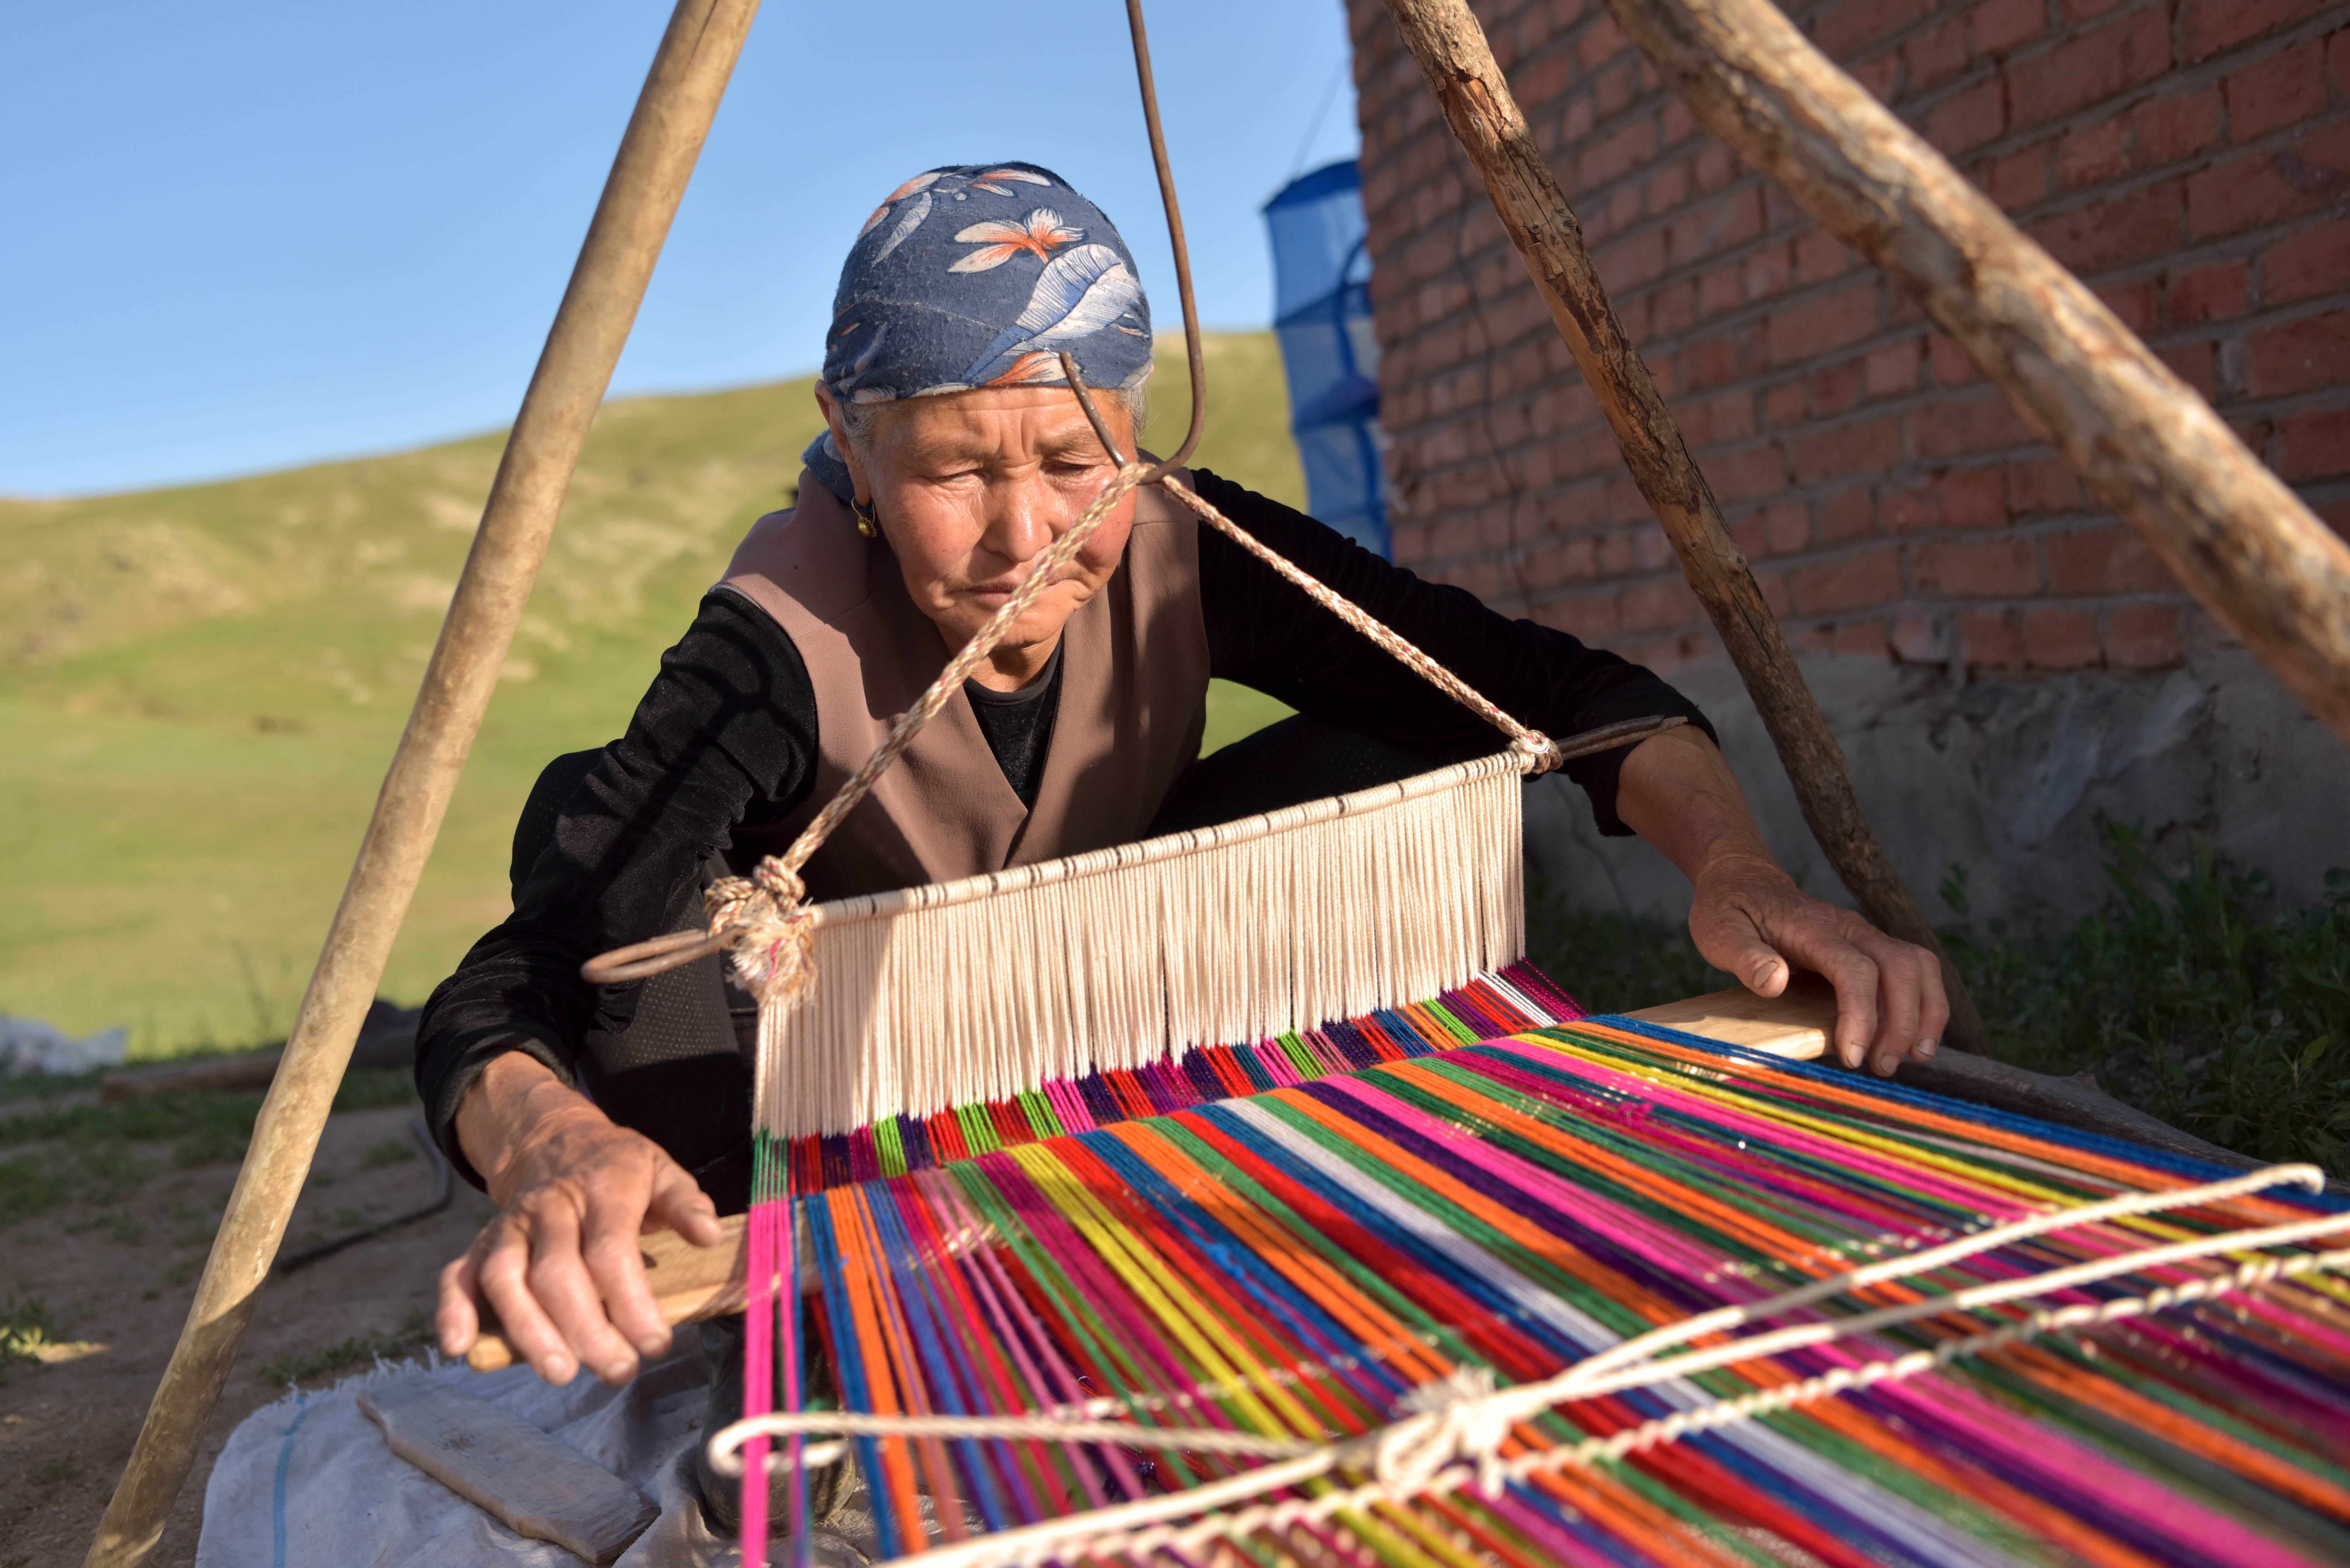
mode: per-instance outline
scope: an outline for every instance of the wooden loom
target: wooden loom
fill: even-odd
[[[808,1513],[807,1468],[855,1458],[870,1494],[871,1555],[968,1568],[1193,1559],[1226,1546],[1273,1563],[1526,1568],[1553,1559],[1730,1563],[1794,1551],[1854,1568],[1875,1554],[1982,1568],[2019,1541],[2118,1563],[2163,1544],[2115,1512],[2155,1500],[2210,1562],[2264,1568],[2350,1549],[2350,1481],[2324,1455],[2349,1426],[2350,1251],[2319,1251],[2350,1213],[2269,1190],[2324,1183],[2308,1166],[2235,1177],[1829,1088],[1758,1084],[1752,1047],[1692,1054],[1676,1021],[1815,1049],[1833,1016],[1783,1000],[1775,1025],[1728,997],[1591,1021],[1523,961],[1517,776],[1570,750],[1518,729],[1509,752],[1334,800],[962,882],[807,907],[795,870],[1053,568],[1050,556],[783,857],[710,891],[710,937],[659,940],[588,964],[590,977],[725,946],[761,1003],[751,1210],[727,1247],[653,1261],[656,1300],[681,1318],[744,1308],[744,1410],[707,1441],[721,1474],[743,1475],[742,1560],[767,1560],[772,1470],[791,1478],[789,1532],[804,1555],[833,1516]],[[2183,1400],[2156,1443],[2116,1448],[2068,1428],[2079,1403],[2137,1400],[2157,1365]],[[2064,1330],[2104,1334],[2079,1354],[2124,1356],[2116,1374],[2013,1347]],[[2199,1303],[2251,1293],[2269,1341],[2242,1345]],[[1143,466],[1121,460],[1119,477],[1064,539],[1079,542]],[[2151,1342],[2109,1328],[2175,1305],[2191,1310]],[[2307,1343],[2289,1385],[2259,1385],[2275,1345]],[[838,1393],[804,1405],[814,1357]],[[2033,1480],[2011,1459],[2033,1449],[2058,1458]]]
[[[1779,998],[1764,999],[1741,987],[1635,1011],[1627,1016],[1790,1061],[1814,1061],[1825,1054],[1836,1017],[1834,992],[1814,976],[1805,975]],[[747,1301],[748,1268],[744,1243],[745,1216],[736,1215],[722,1219],[723,1240],[710,1247],[696,1247],[671,1231],[647,1235],[641,1247],[649,1284],[664,1319],[675,1325],[742,1312]],[[495,1333],[484,1333],[465,1359],[477,1371],[494,1371],[515,1364],[510,1346]]]
[[[1927,1563],[1986,1564],[2019,1538],[2112,1562],[2158,1543],[2115,1513],[2154,1499],[2228,1564],[2283,1564],[2350,1545],[2350,1482],[2323,1456],[2350,1420],[2349,1250],[2318,1251],[2350,1213],[2270,1190],[2324,1184],[2312,1167],[2270,1168],[2234,1179],[1849,1092],[1757,1084],[1752,1053],[1698,1054],[1656,1021],[1590,1019],[1523,961],[1517,776],[1638,734],[1556,744],[1514,722],[1328,589],[1257,545],[1301,589],[1513,737],[1496,756],[1306,806],[956,883],[809,907],[796,870],[1147,467],[1123,458],[1066,355],[1066,376],[1119,472],[785,855],[708,890],[712,928],[597,959],[582,973],[618,978],[723,946],[761,1003],[751,1202],[736,1261],[681,1259],[660,1290],[687,1311],[744,1304],[744,1410],[707,1442],[720,1473],[743,1475],[742,1559],[764,1562],[777,1466],[802,1560],[832,1516],[807,1512],[806,1469],[856,1453],[878,1557],[977,1568],[1187,1558],[1226,1546],[1281,1563],[1534,1565],[1553,1554],[1728,1563],[1784,1548],[1857,1567],[1852,1542]],[[2192,1314],[2155,1350],[2187,1398],[2158,1444],[2116,1450],[2064,1429],[2077,1403],[2142,1397],[2137,1364],[2109,1378],[2011,1347],[2250,1291],[2276,1343],[2309,1345],[2290,1387],[2257,1386],[2272,1347],[2210,1335],[2222,1320]],[[2037,1449],[2063,1458],[2033,1482],[2001,1457]],[[1239,533],[1171,474],[1159,482],[1213,526]],[[2081,1353],[2146,1354],[2111,1333]],[[838,1396],[802,1402],[819,1363]],[[1166,1455],[1147,1483],[1126,1455]]]
[[[2336,731],[2350,738],[2350,553],[2097,303],[1761,0],[1609,0],[1618,19],[1716,135],[1785,183],[1833,231],[1899,277],[2224,624],[2242,638]],[[756,0],[681,0],[650,72],[511,439],[411,722],[391,767],[174,1354],[88,1555],[92,1563],[137,1563],[151,1551],[187,1473],[299,1189],[343,1068],[529,593],[581,445],[753,16]],[[1575,222],[1463,0],[1389,0],[1393,12],[1615,427],[1635,478],[1659,516],[1769,724],[1816,836],[1870,917],[1897,934],[1932,940],[1862,823],[1839,753],[1662,402],[1594,277]],[[1182,277],[1197,434],[1204,390],[1186,275]],[[1147,70],[1138,52],[1162,183],[1173,203]]]

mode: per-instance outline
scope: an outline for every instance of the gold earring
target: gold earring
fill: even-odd
[[[860,535],[868,539],[879,538],[880,533],[876,512],[871,503],[852,498],[850,504],[857,529]]]

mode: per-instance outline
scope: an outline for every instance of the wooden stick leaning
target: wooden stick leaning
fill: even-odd
[[[1937,935],[1866,825],[1844,757],[1648,369],[1631,343],[1591,264],[1575,213],[1537,146],[1466,0],[1388,0],[1389,9],[1611,426],[1631,475],[1670,539],[1688,580],[1712,620],[1774,742],[1812,834],[1867,919],[1890,935],[1927,948],[1939,957],[1952,1012],[1943,1043],[1964,1050],[1986,1052],[1990,1042],[1982,1019]]]
[[[182,1486],[306,1177],[326,1116],[525,605],[581,449],[754,15],[758,0],[680,0],[656,55],[510,438],[456,593],[265,1105],[178,1344],[86,1560],[91,1565],[137,1564],[151,1552]]]
[[[1703,123],[1735,153],[1773,178],[1828,229],[1899,281],[1939,325],[1955,336],[2029,424],[2058,448],[2099,502],[2126,520],[2184,586],[2340,736],[2350,740],[2350,549],[2238,440],[2230,427],[2093,296],[1932,149],[1821,53],[1767,0],[1607,0],[1615,16]]]

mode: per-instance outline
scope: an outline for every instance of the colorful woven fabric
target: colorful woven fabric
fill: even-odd
[[[1583,1017],[1583,1010],[1531,965],[1520,963],[1423,1002],[1259,1042],[1199,1049],[1140,1071],[1112,1071],[1056,1082],[1014,1099],[970,1104],[930,1117],[898,1116],[847,1135],[791,1139],[788,1157],[792,1189],[804,1193],[922,1169],[999,1149],[1267,1090]]]
[[[1478,1032],[1451,1000],[1412,1014],[1417,1045],[1365,1064],[1346,1044],[1255,1049],[1246,1059],[1276,1082],[1186,1071],[1192,1104],[1068,1121],[970,1116],[962,1158],[914,1162],[872,1138],[873,1176],[837,1182],[832,1157],[788,1162],[826,1181],[754,1210],[766,1268],[782,1265],[787,1209],[817,1267],[810,1345],[783,1323],[791,1404],[801,1355],[830,1358],[846,1408],[887,1413],[1029,1413],[1100,1402],[1142,1424],[1326,1439],[1382,1428],[1424,1388],[1479,1367],[1504,1387],[1544,1380],[1631,1336],[2013,1220],[2223,1174],[2141,1148],[1606,1018],[1430,1051],[1424,1046]],[[1254,1562],[1462,1568],[1483,1563],[2314,1563],[2350,1559],[2350,1286],[2314,1272],[2068,1334],[2019,1335],[1937,1365],[1931,1358],[2038,1310],[2126,1305],[2242,1259],[2148,1263],[2030,1301],[1953,1311],[1575,1399],[1510,1427],[1503,1457],[1575,1449],[1575,1461],[1527,1470],[1490,1494],[1464,1485],[1240,1532],[1219,1543]],[[966,1513],[992,1532],[1219,1480],[1259,1460],[1104,1443],[860,1437],[850,1445],[874,1496],[885,1556],[962,1539]],[[2211,1234],[2341,1211],[2335,1199],[2278,1192],[2067,1226],[1910,1276],[1834,1294],[1738,1334],[1835,1320]],[[1841,1370],[1856,1386],[1723,1419],[1720,1401],[1770,1395]],[[1285,1494],[1301,1502],[1352,1481],[1334,1477]],[[1908,1371],[1870,1383],[1863,1371],[1907,1355]],[[1626,1453],[1596,1453],[1596,1438],[1638,1434]],[[1712,1411],[1676,1434],[1658,1423]]]

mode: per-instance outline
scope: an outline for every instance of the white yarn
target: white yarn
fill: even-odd
[[[1046,1081],[1170,1060],[1196,1046],[1261,1039],[1432,995],[1515,961],[1523,951],[1520,756],[1507,752],[1395,784],[1211,827],[982,877],[822,904],[806,912],[813,962],[824,978],[797,1005],[763,1008],[757,1099],[761,1129],[784,1136],[844,1132],[896,1115],[929,1116],[961,1103],[1006,1098]]]
[[[2054,1231],[2231,1199],[2280,1187],[2297,1186],[2322,1193],[2327,1178],[2315,1165],[2293,1163],[2266,1167],[2234,1177],[2189,1188],[2133,1190],[2085,1205],[2054,1208],[1969,1234],[1939,1247],[1862,1265],[1760,1301],[1716,1309],[1627,1340],[1577,1365],[1572,1375],[1587,1383],[1622,1365],[1645,1359],[1669,1345],[1777,1316],[1828,1298],[1894,1279],[1928,1272]],[[2031,1276],[2034,1283],[2049,1276]]]

